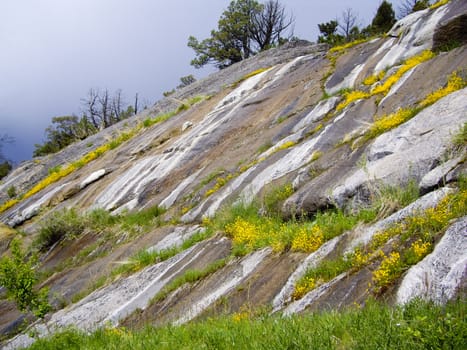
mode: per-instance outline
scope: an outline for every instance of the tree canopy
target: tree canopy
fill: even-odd
[[[392,4],[384,0],[378,8],[377,12],[371,23],[372,29],[374,33],[384,33],[390,30],[396,21],[395,13],[393,9]]]
[[[217,68],[221,69],[247,58],[261,50],[265,50],[280,43],[283,39],[282,35],[292,26],[294,20],[292,15],[287,16],[284,6],[277,0],[269,0],[265,4],[261,4],[254,0],[233,0],[220,17],[217,30],[212,30],[210,37],[201,41],[191,35],[188,40],[188,46],[194,50],[196,56],[190,63],[198,69],[207,64],[214,64]]]
[[[0,179],[1,179],[7,175],[11,170],[12,169],[12,165],[3,152],[3,148],[4,144],[9,143],[13,143],[14,139],[10,136],[7,134],[2,134],[4,135],[0,135]]]

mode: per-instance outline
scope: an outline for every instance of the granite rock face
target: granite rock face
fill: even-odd
[[[85,235],[55,245],[41,257],[41,269],[46,270],[65,265],[44,283],[69,306],[51,314],[46,323],[34,325],[36,334],[45,335],[48,329],[70,325],[89,330],[109,324],[131,326],[145,324],[184,323],[194,318],[224,312],[237,312],[247,305],[272,306],[275,312],[293,313],[341,307],[364,302],[368,296],[367,287],[372,280],[371,267],[354,273],[343,273],[296,300],[292,297],[295,286],[306,270],[325,260],[348,254],[383,230],[436,205],[455,191],[459,178],[466,174],[466,144],[455,144],[456,137],[467,122],[467,87],[451,92],[430,105],[421,107],[420,100],[445,87],[453,71],[465,79],[467,75],[467,49],[462,32],[467,9],[465,1],[454,0],[434,10],[419,11],[397,22],[389,35],[329,54],[327,46],[298,42],[266,51],[176,91],[172,99],[163,99],[142,113],[73,145],[56,154],[23,163],[0,184],[0,203],[8,201],[6,190],[13,184],[19,193],[25,193],[47,177],[49,168],[72,163],[101,146],[120,133],[133,131],[133,137],[0,213],[1,222],[25,232],[25,240],[33,241],[48,216],[67,208],[75,208],[80,214],[100,209],[115,215],[127,212],[137,212],[156,205],[165,208],[164,225],[151,228],[149,233],[131,235],[124,227],[116,234],[115,245],[108,243],[104,252],[95,247],[101,238],[101,231],[89,229]],[[256,250],[242,257],[232,257],[232,241],[222,232],[215,232],[208,238],[186,249],[180,248],[203,230],[202,223],[232,204],[259,200],[272,189],[289,183],[294,190],[277,207],[284,219],[313,217],[321,210],[340,208],[350,212],[367,205],[379,190],[390,187],[401,188],[409,183],[417,184],[423,196],[404,208],[383,213],[371,224],[361,224],[326,242],[311,254],[286,249],[280,253],[269,247]],[[465,217],[455,220],[426,257],[402,275],[383,297],[402,303],[418,296],[444,302],[466,292]],[[170,259],[156,262],[138,272],[116,278],[77,303],[71,303],[74,297],[111,273],[115,266],[131,263],[135,255],[165,251],[178,249]],[[455,37],[458,44],[409,69],[385,93],[371,94],[371,89],[391,79],[403,61],[428,49],[445,45],[449,36]],[[148,302],[162,289],[187,271],[198,270],[227,257],[228,262],[212,274],[195,283],[177,288],[163,300]],[[365,138],[370,127],[379,118],[396,113],[399,109],[416,110],[411,119],[388,128],[374,137]],[[5,333],[22,319],[10,302],[1,301],[5,312],[0,315],[0,332]],[[163,121],[144,127],[143,120],[178,109],[179,103],[195,97],[201,101]],[[16,348],[34,341],[26,333],[5,344],[6,348]],[[341,88],[367,93],[346,104]],[[12,237],[11,230],[1,227],[1,251],[6,250]],[[384,69],[386,73],[380,81],[368,87],[362,81]],[[72,263],[77,255],[86,256],[85,262],[74,267]],[[333,54],[335,67],[329,58]]]

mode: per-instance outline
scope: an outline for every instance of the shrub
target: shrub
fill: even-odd
[[[42,251],[47,249],[57,242],[63,239],[69,239],[78,236],[84,232],[86,226],[85,221],[82,216],[78,215],[75,209],[64,209],[63,211],[55,212],[41,224],[39,231],[39,235],[34,244]]]
[[[48,290],[44,288],[37,291],[35,289],[38,278],[33,268],[38,263],[37,256],[26,257],[26,254],[21,249],[19,239],[12,240],[11,251],[11,257],[5,256],[0,260],[0,285],[6,289],[8,298],[16,303],[19,310],[23,312],[30,311],[37,317],[41,318],[51,309],[47,299]]]
[[[262,200],[262,208],[265,213],[270,216],[279,216],[281,212],[281,207],[284,201],[292,195],[294,191],[292,184],[284,184],[286,185],[276,187],[266,192]]]

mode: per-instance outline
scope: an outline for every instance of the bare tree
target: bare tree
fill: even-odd
[[[134,109],[134,114],[136,115],[138,112],[138,94],[137,92],[135,96]]]
[[[113,124],[121,120],[122,119],[122,115],[123,109],[124,104],[122,96],[122,92],[119,88],[114,94],[114,95],[111,100],[111,124]]]
[[[251,34],[252,38],[259,48],[259,50],[265,50],[276,44],[280,43],[282,38],[281,36],[287,29],[292,27],[295,20],[293,15],[288,16],[286,13],[285,8],[278,0],[268,0],[263,6],[262,11],[257,12],[252,18]],[[288,36],[294,35],[292,33]]]
[[[107,89],[101,91],[93,89],[90,89],[87,97],[82,100],[84,107],[84,114],[86,115],[90,122],[96,129],[101,130],[110,126],[129,116],[124,113],[125,103],[123,100],[123,95],[121,90],[117,90],[112,97]]]
[[[97,104],[99,93],[97,90],[91,88],[88,92],[88,93],[87,97],[82,99],[82,103],[84,106],[84,113],[88,118],[92,124],[96,129],[99,129],[101,124],[100,117],[100,115]]]
[[[350,41],[354,39],[353,36],[354,36],[356,31],[358,32],[358,17],[351,8],[347,8],[342,14],[342,18],[338,25],[340,33],[345,39],[346,41]]]
[[[111,124],[112,126],[111,117],[111,109],[109,93],[107,89],[105,89],[103,93],[98,96],[98,101],[100,108],[100,114],[101,122],[100,129],[108,128]]]

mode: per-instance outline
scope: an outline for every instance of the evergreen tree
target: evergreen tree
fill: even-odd
[[[372,21],[371,26],[373,33],[384,33],[390,30],[396,21],[395,13],[392,7],[392,4],[384,0],[379,7],[375,16]]]
[[[343,39],[342,35],[337,34],[338,22],[337,20],[331,20],[331,21],[319,24],[318,25],[319,30],[322,35],[318,36],[318,42],[321,43],[328,43],[332,45],[334,45],[342,41]]]

